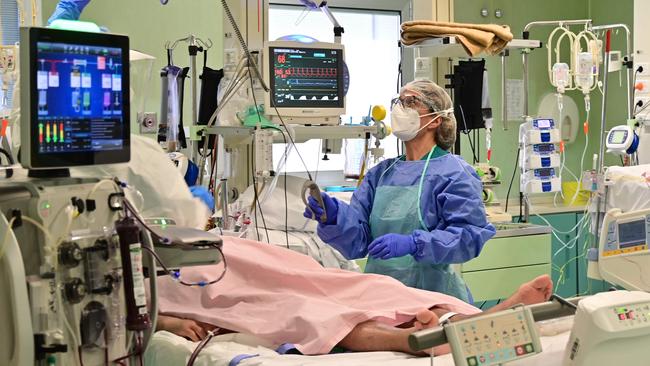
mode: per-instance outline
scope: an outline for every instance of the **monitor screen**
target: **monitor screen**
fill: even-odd
[[[29,56],[27,69],[22,72],[28,72],[29,89],[23,92],[31,111],[28,125],[30,161],[20,160],[29,168],[47,168],[116,163],[128,161],[130,148],[129,91],[128,38],[124,36],[66,31],[37,28],[27,28],[29,40],[21,40],[21,44],[29,44]]]
[[[623,144],[627,138],[628,134],[626,130],[616,130],[612,132],[610,136],[609,142],[613,144]]]
[[[646,227],[645,218],[642,219],[624,223],[620,223],[618,226],[619,244],[621,249],[642,245],[646,244]]]
[[[269,72],[271,107],[284,108],[344,108],[343,63],[343,49],[325,49],[302,47],[269,47]]]

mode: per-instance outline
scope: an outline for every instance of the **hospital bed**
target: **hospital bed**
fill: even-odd
[[[330,365],[353,366],[374,366],[379,364],[389,366],[428,366],[432,364],[429,357],[415,357],[407,354],[396,352],[355,352],[324,355],[318,356],[282,355],[274,351],[273,347],[254,337],[237,334],[228,334],[215,337],[201,352],[195,363],[196,366],[235,366],[231,361],[239,356],[246,355],[259,355],[243,359],[237,364],[243,366],[321,366]],[[165,331],[154,334],[145,356],[146,366],[170,366],[185,365],[192,352],[198,344]],[[562,319],[564,331],[558,334],[541,337],[543,352],[534,356],[508,364],[514,366],[552,366],[561,364],[573,321],[572,317]],[[453,366],[454,362],[451,354],[434,357],[434,366]],[[549,334],[555,333],[551,330]]]
[[[307,356],[291,354],[281,354],[288,349],[284,346],[273,345],[255,336],[235,333],[215,336],[201,352],[196,360],[195,365],[210,366],[233,366],[237,365],[248,366],[303,365],[308,366],[333,365],[368,366],[377,364],[386,365],[404,365],[423,366],[432,364],[430,357],[419,357],[397,352],[351,352],[314,356]],[[573,309],[560,303],[548,302],[531,306],[537,320],[535,324],[540,340],[542,353],[508,363],[508,365],[523,366],[547,366],[562,365],[562,360],[574,321]],[[184,365],[199,343],[192,342],[168,332],[162,331],[154,334],[147,350],[145,359],[148,365]],[[421,344],[441,344],[437,328],[414,333],[409,340],[411,348],[422,349]],[[433,358],[433,365],[440,366],[455,366],[451,353]],[[569,300],[574,303],[581,300],[577,298]],[[492,314],[493,321],[499,322]],[[511,324],[507,320],[505,324]]]

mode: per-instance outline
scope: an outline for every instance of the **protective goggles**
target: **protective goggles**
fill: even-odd
[[[415,109],[420,106],[423,106],[430,109],[432,111],[436,110],[435,106],[434,106],[423,98],[419,96],[415,95],[408,95],[406,96],[400,96],[396,97],[391,100],[391,111],[395,106],[400,105],[405,108]]]

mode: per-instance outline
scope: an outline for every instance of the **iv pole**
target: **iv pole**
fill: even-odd
[[[192,34],[191,34],[186,37],[177,40],[172,43],[166,41],[165,48],[169,51],[173,51],[179,43],[184,42],[188,43],[188,48],[190,59],[191,83],[191,101],[192,119],[191,124],[194,125],[198,122],[198,82],[196,57],[199,52],[205,52],[212,47],[213,43],[210,39],[206,42]],[[190,158],[193,162],[198,163],[198,144],[194,141],[190,141],[190,146],[191,154]]]

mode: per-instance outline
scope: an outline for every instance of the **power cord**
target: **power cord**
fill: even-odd
[[[257,184],[255,174],[255,139],[253,138],[252,144],[252,148],[253,154],[251,168],[251,174],[253,182],[254,194],[254,200],[260,213],[262,220],[265,232],[267,238],[267,242],[270,242],[270,238],[266,224],[265,219],[259,198],[259,195],[257,191]],[[261,129],[261,117],[255,95],[253,80],[250,63],[249,63],[247,67],[248,69],[251,93],[254,103],[254,107],[257,113],[259,125]],[[256,227],[258,226],[257,219],[256,220]],[[260,238],[258,232],[258,240]],[[257,215],[254,216],[257,218]]]
[[[509,186],[506,197],[505,211],[507,212],[508,211],[508,207],[509,197],[514,180],[515,174],[516,176],[518,166],[521,148],[517,148],[517,155],[515,161],[515,166],[513,169],[513,173],[510,181]]]
[[[284,188],[285,210],[285,232],[286,246],[289,250],[288,227],[288,207],[287,184],[287,171],[285,166],[284,173]],[[255,181],[254,172],[254,167],[253,170],[253,182],[255,189],[255,198],[261,214],[268,241],[270,240],[266,226],[265,220],[257,192]],[[256,112],[258,116],[258,120],[261,126],[261,116],[257,103],[253,88],[252,77],[250,70],[250,64],[249,67],[249,74],[251,86],[251,90]],[[277,128],[277,129],[282,135],[285,145],[287,144],[287,139],[285,133],[281,129]],[[253,147],[254,145],[254,139],[253,141]],[[258,236],[259,239],[259,233]]]
[[[285,211],[285,228],[284,232],[285,232],[286,245],[287,249],[290,249],[289,243],[288,230],[288,206],[287,183],[287,170],[285,165],[284,172],[284,189]],[[280,132],[283,138],[285,146],[287,143],[287,139],[285,133],[281,129],[277,128],[275,129]]]
[[[473,142],[470,136],[471,129],[470,131],[467,126],[463,108],[460,104],[459,107],[461,114],[461,118],[463,123],[464,129],[461,130],[461,133],[465,134],[468,138],[469,143],[472,151],[472,156],[475,164],[478,160],[476,154],[476,150]]]
[[[162,267],[164,272],[169,275],[176,281],[185,286],[192,287],[203,287],[217,283],[224,277],[227,271],[227,260],[221,248],[215,245],[213,247],[219,251],[224,267],[223,271],[216,279],[208,281],[190,282],[186,282],[181,278],[180,271],[169,270],[158,255],[153,249],[146,244],[141,247],[153,256],[158,264]],[[154,231],[140,218],[135,209],[127,199],[123,199],[125,210],[129,212],[131,215],[145,230],[149,232],[151,236],[163,243],[167,244],[172,243],[170,239],[159,235]]]

